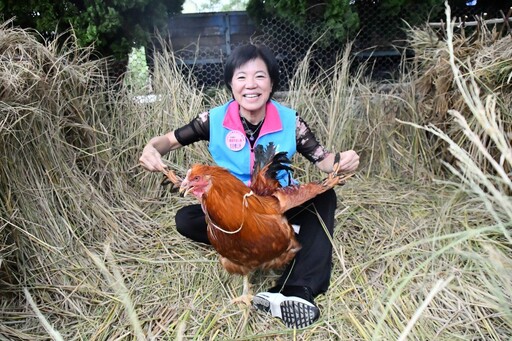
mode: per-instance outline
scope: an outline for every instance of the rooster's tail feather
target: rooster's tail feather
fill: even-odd
[[[253,174],[256,174],[260,172],[265,166],[266,165],[271,162],[273,157],[274,157],[276,150],[275,145],[271,142],[267,145],[266,149],[263,145],[258,144],[255,148],[254,152],[255,156],[255,160],[254,165]]]
[[[276,152],[276,148],[273,142],[269,142],[266,148],[262,145],[257,145],[254,152],[255,154],[255,159],[253,173],[255,175],[263,171],[265,172],[265,176],[271,178],[275,178],[278,172],[281,170],[291,171],[293,169],[289,166],[291,163],[290,159],[287,156],[286,152]]]
[[[292,170],[291,165],[290,167],[291,162],[287,155],[287,152],[276,152],[276,147],[271,141],[265,148],[262,144],[255,147],[255,159],[253,172],[251,180],[251,187],[258,195],[269,195],[280,186],[278,179],[279,172],[286,171],[291,178],[289,174]]]

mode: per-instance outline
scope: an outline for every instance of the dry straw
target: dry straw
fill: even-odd
[[[33,340],[49,339],[82,340],[293,340],[390,340],[405,339],[432,340],[476,339],[505,340],[512,335],[510,215],[510,96],[504,48],[509,37],[496,38],[480,49],[480,40],[458,37],[423,46],[417,40],[432,33],[419,28],[410,32],[421,72],[408,73],[401,84],[383,86],[349,74],[350,53],[348,49],[333,69],[325,70],[322,81],[312,81],[306,67],[298,68],[291,92],[283,95],[283,101],[295,106],[331,150],[356,149],[362,157],[360,174],[338,190],[337,224],[333,240],[333,267],[330,290],[316,299],[322,313],[319,322],[303,330],[288,330],[278,320],[244,307],[231,305],[229,300],[241,291],[242,278],[225,273],[211,247],[190,242],[175,232],[174,219],[175,210],[194,201],[179,197],[160,187],[161,175],[144,172],[138,165],[138,158],[146,140],[192,120],[199,113],[230,98],[224,89],[199,89],[163,41],[163,50],[155,55],[153,85],[156,101],[141,101],[124,88],[111,84],[106,74],[107,60],[97,60],[70,40],[61,48],[55,42],[40,43],[32,33],[14,28],[8,22],[0,27],[0,158],[0,339]],[[181,174],[194,162],[211,162],[204,143],[200,143],[165,156],[167,164]],[[251,277],[254,291],[268,289],[278,274],[261,272]],[[298,155],[296,166],[299,179],[316,179],[320,174]],[[433,83],[445,83],[444,89],[420,91],[425,76]],[[499,85],[487,70],[499,70]],[[446,72],[427,72],[429,66]],[[453,153],[452,160],[440,158]]]

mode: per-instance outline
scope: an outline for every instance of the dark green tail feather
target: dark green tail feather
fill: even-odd
[[[287,152],[282,152],[276,153],[276,149],[274,144],[271,141],[266,148],[262,145],[257,145],[254,152],[255,154],[254,170],[253,173],[255,175],[259,173],[267,164],[270,164],[266,172],[265,176],[269,178],[275,179],[279,171],[284,170],[291,172],[292,168],[290,167],[291,161],[287,156]]]

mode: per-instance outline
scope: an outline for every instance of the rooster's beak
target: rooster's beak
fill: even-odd
[[[180,194],[183,193],[183,197],[186,197],[189,192],[193,190],[193,186],[191,187],[189,182],[186,178],[181,184],[180,189],[179,187],[179,192]]]

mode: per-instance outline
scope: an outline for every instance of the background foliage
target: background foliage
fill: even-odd
[[[349,38],[353,38],[368,20],[379,21],[380,17],[387,18],[387,25],[394,24],[398,27],[402,26],[402,19],[404,14],[410,24],[414,25],[424,22],[433,9],[437,10],[444,0],[429,0],[421,2],[421,10],[418,10],[418,2],[410,0],[384,0],[380,1],[364,0],[330,0],[326,1],[318,0],[250,0],[247,9],[250,15],[258,22],[270,16],[276,16],[288,21],[296,23],[300,27],[304,27],[311,22],[322,22],[321,26],[311,32],[314,41],[323,34],[323,43],[328,44],[334,42],[342,42]],[[372,7],[372,12],[369,17],[361,12],[361,8],[367,8]]]
[[[323,21],[324,24],[319,31],[313,31],[312,36],[317,37],[327,32],[325,42],[334,38],[339,41],[355,33],[358,27],[359,23],[358,17],[349,4],[349,0],[337,0],[319,1],[301,0],[297,1],[293,0],[249,0],[247,10],[250,16],[258,23],[271,16],[277,16],[287,21],[295,23],[299,27],[305,28],[306,23],[313,21]]]
[[[87,46],[93,43],[96,50],[103,56],[114,56],[118,59],[124,60],[132,48],[147,45],[156,28],[165,35],[169,15],[180,13],[185,0],[117,0],[113,1],[91,0],[30,0],[26,1],[6,0],[0,0],[0,13],[5,21],[14,17],[14,24],[22,28],[33,28],[42,34],[44,38],[65,37],[59,34],[72,29],[80,46]]]

